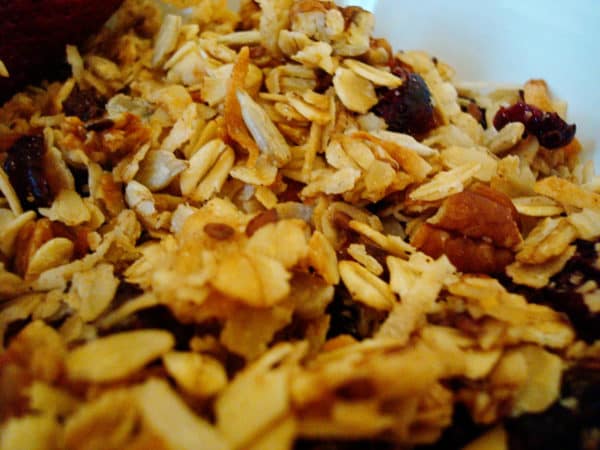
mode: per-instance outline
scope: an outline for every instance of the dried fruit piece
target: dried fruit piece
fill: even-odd
[[[418,74],[409,72],[400,68],[396,68],[391,72],[403,80],[403,84],[394,89],[386,90],[372,110],[377,115],[381,117],[386,121],[389,130],[409,134],[415,136],[424,134],[437,126],[431,94],[427,85],[422,77]]]
[[[358,340],[361,340],[372,337],[387,315],[387,311],[378,311],[362,303],[354,301],[349,292],[343,284],[337,284],[333,300],[328,306],[326,311],[330,318],[330,325],[327,334],[327,338],[330,339],[340,336],[351,337]]]
[[[593,287],[590,282],[596,283],[600,278],[600,266],[598,262],[600,257],[595,243],[579,240],[576,244],[576,252],[569,260],[561,271],[553,276],[549,284],[539,289],[532,288],[510,284],[509,288],[526,296],[529,301],[549,306],[558,311],[566,314],[573,324],[579,338],[591,343],[600,338],[600,311],[590,307],[593,303],[586,302],[586,295],[594,296],[594,289],[588,290],[584,289],[586,285]]]
[[[508,449],[513,450],[551,450],[578,449],[582,448],[580,428],[577,418],[568,408],[556,402],[552,407],[540,414],[525,414],[519,417],[507,419],[506,426],[508,434]]]
[[[17,140],[9,149],[7,158],[4,163],[4,169],[21,202],[21,204],[25,209],[29,209],[41,206],[50,206],[53,197],[48,180],[44,171],[44,165],[43,160],[45,152],[45,147],[44,138],[40,135],[24,135]]]
[[[524,124],[527,131],[537,137],[541,145],[549,149],[554,149],[566,146],[573,140],[576,130],[576,124],[568,125],[556,112],[545,112],[534,106],[521,102],[519,102],[509,107],[501,107],[494,118],[494,127],[498,130],[502,129],[506,124],[513,122],[520,122]]]
[[[82,89],[77,84],[72,90],[69,96],[64,100],[62,105],[65,115],[70,116],[75,116],[79,118],[84,122],[99,118],[103,116],[105,112],[105,99],[100,96],[94,88]]]

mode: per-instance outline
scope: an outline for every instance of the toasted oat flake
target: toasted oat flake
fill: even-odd
[[[396,88],[402,84],[402,79],[388,72],[353,59],[345,59],[344,64],[356,74],[370,81],[376,85],[389,87],[390,88]]]
[[[169,448],[187,450],[202,448],[209,448],[217,450],[225,450],[231,448],[217,430],[205,420],[195,415],[164,380],[152,379],[136,389],[135,395],[144,424],[152,430]]]
[[[462,191],[466,183],[479,171],[481,167],[479,163],[475,162],[465,164],[445,172],[441,172],[436,175],[428,182],[420,186],[415,190],[410,193],[410,198],[414,200],[431,201],[439,200],[447,197],[451,195]]]
[[[54,221],[59,221],[67,225],[79,225],[88,221],[91,219],[91,213],[81,197],[73,190],[62,190],[55,199],[50,208],[40,208],[39,210],[41,214]]]
[[[152,57],[152,65],[155,67],[162,63],[166,58],[170,52],[176,48],[177,41],[182,23],[182,17],[178,15],[169,14],[164,17],[160,30],[156,37],[156,40]]]
[[[580,208],[589,208],[596,211],[600,210],[600,194],[585,189],[567,180],[552,176],[539,181],[535,184],[535,192],[541,195],[544,195],[564,205],[574,206]]]
[[[373,85],[370,81],[357,75],[351,70],[343,68],[338,68],[335,73],[333,80],[336,94],[340,100],[349,110],[360,113],[366,113],[373,106],[377,103],[377,99]]]
[[[114,334],[85,344],[72,350],[66,357],[66,366],[69,377],[75,380],[94,382],[104,382],[113,381],[124,378],[138,370],[146,364],[170,350],[174,344],[174,339],[170,333],[160,330],[141,330]]]
[[[353,297],[358,301],[378,310],[390,310],[395,302],[395,298],[389,286],[362,266],[355,262],[347,261],[340,261],[339,268],[341,278]]]

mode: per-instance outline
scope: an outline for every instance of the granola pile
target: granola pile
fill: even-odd
[[[224,0],[201,0],[158,6],[150,0],[127,0],[105,28],[84,47],[66,46],[71,78],[18,93],[0,108],[0,449],[150,449],[266,450],[462,448],[477,449],[597,448],[600,438],[600,179],[583,159],[574,126],[565,122],[566,104],[553,99],[544,80],[530,80],[523,85],[494,87],[453,82],[453,68],[421,51],[394,52],[386,40],[373,38],[374,15],[361,9],[315,0],[244,0],[239,14],[227,10]]]

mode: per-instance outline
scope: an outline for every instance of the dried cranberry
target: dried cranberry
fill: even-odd
[[[600,313],[595,313],[589,309],[581,293],[577,292],[578,288],[587,282],[600,280],[600,264],[598,263],[600,256],[596,250],[593,242],[578,240],[576,253],[567,263],[561,272],[552,277],[548,286],[541,289],[534,289],[517,285],[507,280],[502,280],[509,291],[524,295],[529,302],[543,304],[567,315],[574,327],[578,337],[586,342],[591,343],[600,338]]]
[[[461,404],[457,404],[454,410],[451,426],[445,429],[441,437],[435,444],[420,446],[414,450],[435,450],[458,449],[465,447],[469,443],[485,432],[488,427],[475,423],[466,407]]]
[[[524,124],[527,131],[537,137],[541,145],[549,149],[553,149],[565,146],[573,140],[576,130],[576,124],[568,125],[556,112],[545,112],[532,105],[522,102],[518,102],[510,107],[501,107],[494,117],[494,126],[498,131],[510,122],[520,122]]]
[[[517,418],[507,420],[505,424],[508,435],[509,450],[549,450],[582,449],[581,428],[576,413],[557,402],[544,412],[536,414],[525,414]]]
[[[535,414],[526,414],[516,418],[507,419],[505,424],[508,434],[509,450],[568,449],[583,450],[600,448],[600,437],[597,431],[600,426],[600,366],[597,361],[587,361],[583,360],[565,372],[562,379],[561,398],[578,400],[569,407],[557,402],[545,411]]]
[[[575,398],[578,400],[577,405],[577,411],[579,415],[579,420],[585,427],[600,427],[600,361],[584,361],[579,362],[579,363],[564,373],[561,396],[565,398]]]
[[[49,206],[53,200],[53,196],[48,181],[44,172],[43,161],[45,151],[44,138],[40,135],[24,135],[17,140],[10,148],[6,159],[4,163],[4,169],[21,202],[22,206],[27,209]]]
[[[378,103],[371,109],[375,114],[383,118],[387,123],[389,130],[409,134],[414,136],[424,134],[437,126],[430,92],[424,80],[420,75],[410,72],[406,69],[398,66],[392,69],[393,73],[405,80],[399,88],[383,90]]]
[[[105,111],[105,100],[93,89],[81,89],[76,85],[72,90],[68,97],[62,103],[64,113],[68,116],[76,116],[85,122],[102,117]]]

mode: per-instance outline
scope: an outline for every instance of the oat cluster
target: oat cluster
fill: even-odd
[[[466,408],[473,422],[490,431],[468,448],[508,448],[504,419],[541,413],[561,401],[561,381],[566,370],[600,360],[599,328],[586,328],[600,311],[598,247],[600,235],[600,182],[591,163],[582,163],[574,126],[561,126],[570,133],[567,145],[548,149],[518,120],[493,128],[497,110],[522,102],[549,118],[543,132],[566,115],[566,105],[552,98],[544,80],[530,80],[522,86],[492,86],[453,82],[453,68],[421,51],[394,52],[385,40],[373,38],[374,16],[363,9],[314,0],[245,0],[238,15],[227,10],[224,0],[203,0],[159,7],[151,1],[127,0],[110,22],[85,48],[66,47],[70,78],[15,95],[0,112],[0,449],[64,449],[285,450],[338,440],[381,441],[403,450],[438,441],[459,407]],[[550,294],[561,288],[578,297],[578,310],[552,303]],[[570,273],[570,263],[591,259],[590,271]]]

